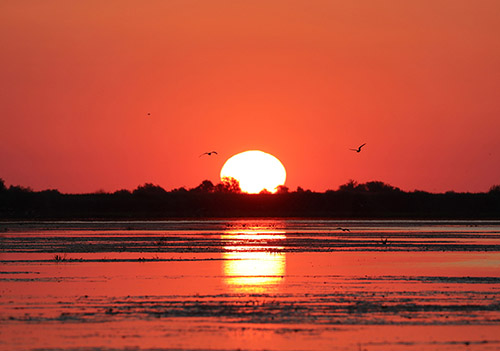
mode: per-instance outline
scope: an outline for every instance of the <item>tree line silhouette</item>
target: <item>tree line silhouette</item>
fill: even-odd
[[[406,192],[380,181],[361,183],[352,180],[334,190],[315,192],[298,187],[294,192],[282,185],[275,194],[264,191],[259,194],[247,194],[241,192],[238,182],[233,179],[225,179],[217,185],[206,179],[196,187],[189,189],[183,187],[167,191],[160,186],[149,183],[139,186],[132,191],[126,190],[119,190],[112,193],[100,192],[84,194],[65,194],[55,190],[34,191],[29,188],[18,186],[6,187],[4,181],[0,178],[0,220],[35,220],[80,219],[84,220],[125,219],[214,218],[247,217],[264,217],[362,219],[500,219],[500,185],[492,186],[488,193],[463,193],[449,192],[436,194],[423,191]]]

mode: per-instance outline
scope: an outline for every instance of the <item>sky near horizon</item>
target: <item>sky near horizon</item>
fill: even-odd
[[[361,182],[379,180],[406,190],[481,192],[500,182],[500,0],[342,1],[252,0],[48,1],[0,0],[0,177],[8,184],[28,186],[36,190],[54,188],[70,193],[132,189],[147,182],[157,184],[168,190],[179,187],[196,187],[204,178],[218,183],[220,170],[227,159],[238,152],[257,149],[270,153],[281,160],[287,171],[286,185],[293,190],[298,186],[316,191],[334,189],[352,179]],[[219,155],[199,157],[203,152],[217,150]],[[367,143],[360,154],[348,150]]]

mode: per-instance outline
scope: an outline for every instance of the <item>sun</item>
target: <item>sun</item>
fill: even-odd
[[[280,185],[284,185],[286,178],[286,171],[280,160],[271,154],[256,150],[249,150],[235,155],[229,158],[222,167],[220,174],[222,180],[227,177],[238,180],[242,191],[248,193],[259,193],[264,190],[275,193]]]

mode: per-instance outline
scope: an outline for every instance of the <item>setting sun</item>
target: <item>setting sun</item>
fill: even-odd
[[[235,155],[227,160],[221,170],[220,175],[221,179],[228,178],[233,178],[239,181],[240,187],[243,192],[252,193],[259,193],[264,190],[274,193],[280,185],[284,185],[286,177],[286,171],[282,163],[273,155],[257,150],[250,150]]]

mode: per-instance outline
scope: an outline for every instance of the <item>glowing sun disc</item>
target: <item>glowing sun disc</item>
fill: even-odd
[[[264,190],[274,193],[280,185],[284,185],[286,178],[286,171],[282,163],[273,155],[257,150],[250,150],[235,155],[229,158],[222,167],[220,174],[221,179],[228,177],[233,178],[239,181],[241,190],[248,193],[259,193]]]

